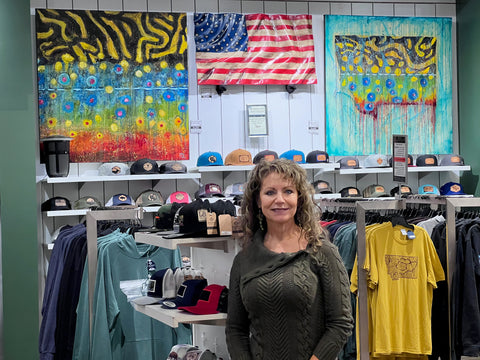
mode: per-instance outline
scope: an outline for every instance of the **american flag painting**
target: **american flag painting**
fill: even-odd
[[[296,84],[317,84],[315,69],[314,44],[312,29],[312,19],[310,15],[279,15],[222,13],[218,14],[206,13],[196,13],[194,17],[195,28],[196,60],[198,80],[198,85],[258,85],[275,84],[279,85]]]

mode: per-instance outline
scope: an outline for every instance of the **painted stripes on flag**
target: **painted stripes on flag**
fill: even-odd
[[[221,14],[203,13],[194,14],[197,74],[199,85],[255,85],[278,84],[313,84],[317,83],[315,68],[314,45],[312,27],[312,20],[310,15],[287,15],[241,14],[225,13]]]

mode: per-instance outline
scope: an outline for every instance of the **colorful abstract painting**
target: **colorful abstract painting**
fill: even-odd
[[[186,13],[158,13],[54,10],[50,9],[37,9],[36,14],[36,30],[39,120],[40,138],[55,135],[71,136],[70,160],[74,162],[132,161],[143,158],[158,160],[183,160],[189,158],[188,90]]]
[[[408,151],[412,154],[444,154],[453,152],[452,105],[452,79],[451,18],[410,18],[343,16],[325,16],[326,48],[325,54],[326,102],[326,148],[330,155],[392,154],[391,144],[392,134],[408,134]]]

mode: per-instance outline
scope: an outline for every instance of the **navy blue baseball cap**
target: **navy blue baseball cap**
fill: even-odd
[[[112,196],[105,205],[106,207],[115,206],[134,205],[135,205],[135,203],[131,197],[129,195],[125,194],[115,194],[117,195]]]
[[[440,190],[440,194],[443,195],[466,195],[466,194],[463,189],[463,187],[460,183],[452,182],[448,182],[441,186]]]
[[[175,299],[167,300],[162,302],[162,307],[169,309],[175,309],[181,306],[191,306],[196,305],[202,291],[208,284],[206,279],[192,279],[188,280],[185,280],[179,288],[176,295]]]
[[[223,166],[223,160],[221,154],[217,152],[215,152],[209,151],[211,152],[206,152],[200,155],[197,160],[197,166]]]

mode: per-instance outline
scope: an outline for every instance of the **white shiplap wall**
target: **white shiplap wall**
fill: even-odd
[[[338,15],[452,17],[452,50],[456,50],[455,5],[454,0],[396,1],[298,1],[200,0],[31,0],[32,15],[35,8],[90,10],[111,10],[165,12],[185,12],[189,13],[188,26],[193,29],[193,12],[286,13],[312,13],[315,39],[315,49],[318,84],[310,86],[298,86],[296,91],[289,95],[283,86],[229,86],[222,96],[217,95],[213,86],[196,86],[196,76],[193,31],[189,31],[189,123],[201,123],[202,129],[200,134],[190,134],[190,160],[185,162],[188,168],[195,167],[197,156],[207,151],[217,151],[225,157],[228,153],[238,148],[245,148],[253,154],[268,148],[281,153],[293,148],[307,153],[313,149],[325,149],[324,50],[324,26],[323,15],[330,14]],[[179,188],[193,194],[198,187],[198,181],[190,180],[153,182],[147,181],[124,181],[104,183],[63,184],[43,186],[44,199],[54,196],[64,196],[73,200],[86,195],[93,195],[106,202],[112,195],[122,192],[130,194],[134,199],[143,190],[153,187],[167,195]],[[210,282],[228,285],[228,274],[233,255],[212,250],[192,249],[193,266],[203,270]],[[245,109],[247,104],[268,104],[269,137],[249,140],[245,134]],[[373,183],[383,184],[388,191],[393,185],[390,174],[370,174],[361,176],[324,174],[322,178],[330,182],[337,191],[343,187],[353,185],[361,189]],[[202,347],[208,347],[224,358],[228,358],[223,327],[211,326],[195,326],[195,343]],[[451,178],[453,174],[410,174],[409,184],[415,189],[421,184],[428,183],[439,185]],[[223,174],[208,173],[201,178],[203,183],[214,182],[223,186],[246,179],[246,173],[230,173]],[[75,222],[77,218],[44,218],[45,222],[43,241],[47,241],[55,229],[65,224]],[[456,75],[456,52],[453,56],[453,95],[454,149],[458,149],[457,128]],[[82,175],[96,169],[99,164],[71,164],[71,175]],[[309,125],[317,126],[319,131],[309,131]],[[315,175],[313,170],[310,175],[313,181]]]

